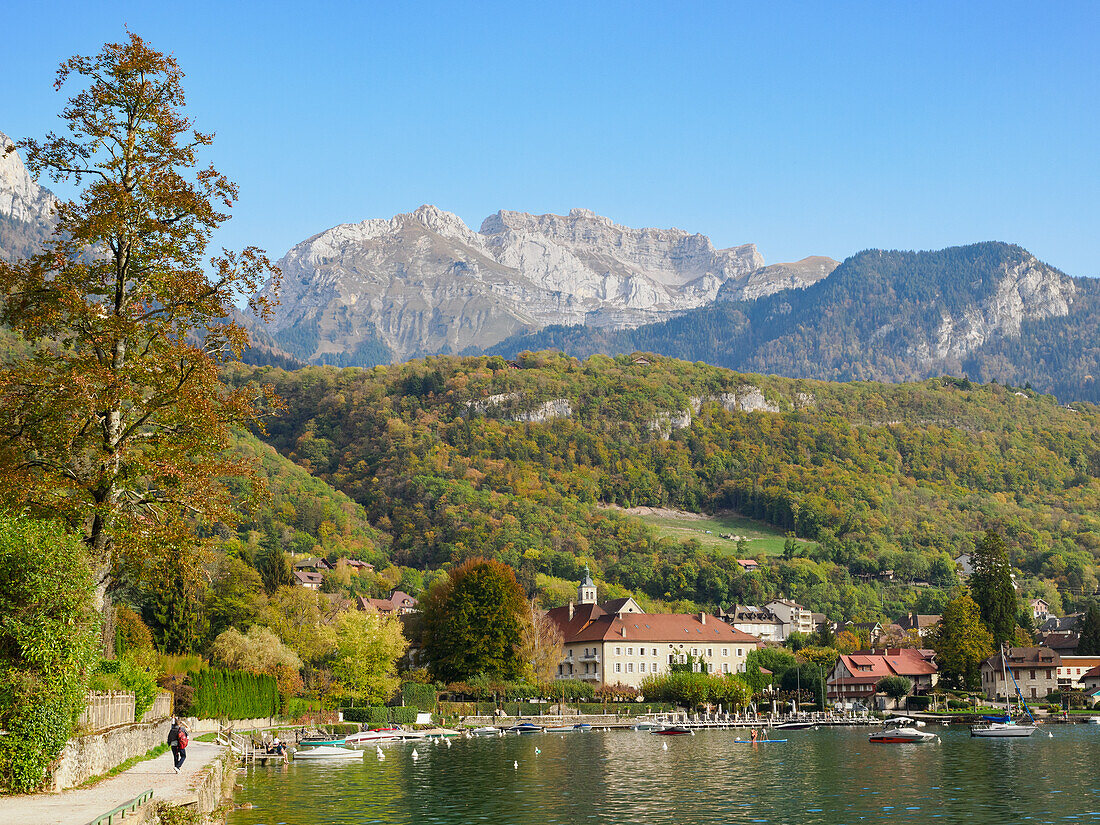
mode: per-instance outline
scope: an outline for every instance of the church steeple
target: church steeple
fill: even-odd
[[[597,604],[597,593],[595,584],[591,577],[589,569],[586,563],[585,572],[585,576],[578,588],[578,604]]]

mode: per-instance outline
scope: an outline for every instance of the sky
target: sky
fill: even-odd
[[[204,157],[240,185],[241,198],[215,241],[232,249],[258,244],[276,258],[299,241],[339,223],[390,216],[429,203],[457,214],[473,228],[498,209],[560,214],[585,207],[629,226],[675,227],[709,235],[717,247],[755,242],[768,263],[824,254],[839,259],[866,248],[930,249],[985,240],[1016,242],[1070,275],[1100,276],[1100,2],[652,3],[640,2],[472,3],[223,3],[21,2],[6,7],[0,49],[0,130],[15,138],[39,137],[62,126],[58,116],[73,86],[52,90],[58,62],[124,39],[126,25],[157,49],[174,54],[184,72],[188,114],[217,140]]]

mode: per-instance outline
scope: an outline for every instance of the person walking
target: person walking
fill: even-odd
[[[186,758],[186,750],[188,743],[188,734],[186,726],[181,724],[178,718],[174,717],[167,738],[167,743],[170,747],[173,755],[174,770],[178,775],[181,771],[181,768]]]

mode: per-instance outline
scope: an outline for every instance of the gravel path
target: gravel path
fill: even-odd
[[[139,763],[123,773],[89,788],[68,790],[57,794],[38,794],[0,798],[0,825],[15,825],[20,822],[29,825],[85,825],[95,818],[153,788],[153,801],[182,802],[193,796],[192,786],[200,770],[221,754],[221,748],[214,744],[195,741],[189,744],[185,763],[180,774],[175,774],[170,750],[152,760]]]

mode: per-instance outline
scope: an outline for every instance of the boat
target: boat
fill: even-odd
[[[565,725],[561,726],[549,726],[545,728],[545,733],[558,733],[573,732],[577,729],[576,726]]]
[[[811,721],[791,721],[774,726],[776,730],[796,730],[807,729],[815,727],[815,723]]]
[[[512,732],[518,734],[524,734],[541,733],[545,729],[541,726],[531,722],[524,722],[512,726],[506,729],[507,732]]]
[[[1094,725],[1100,725],[1100,716],[1092,716],[1087,718],[1086,723]]]
[[[870,743],[915,743],[931,741],[937,738],[935,734],[928,733],[909,726],[885,726],[882,730],[871,733],[868,738]]]
[[[572,730],[586,732],[592,730],[592,725],[588,723],[578,723],[573,726]]]
[[[475,728],[470,731],[474,736],[499,736],[501,732],[500,728],[492,726],[483,726]]]
[[[664,723],[649,721],[639,721],[633,726],[633,730],[638,731],[654,731],[664,727]]]
[[[458,731],[441,727],[435,727],[420,731],[425,739],[441,739],[453,737],[458,735]]]
[[[304,760],[343,759],[363,758],[364,751],[325,745],[315,747],[294,752],[293,757],[295,761]]]
[[[681,735],[690,734],[693,732],[688,728],[677,725],[667,725],[651,731],[652,734],[657,735]]]
[[[1037,729],[1034,718],[1023,699],[1019,686],[1012,671],[1007,665],[1007,658],[1003,645],[1000,651],[1005,684],[1007,685],[1010,674],[1018,697],[1019,709],[1026,713],[1031,720],[1031,724],[1025,724],[1014,722],[1010,714],[1011,702],[1006,700],[1006,710],[1003,715],[995,716],[982,716],[983,721],[975,724],[970,727],[971,736],[978,738],[1019,738],[1031,736]]]
[[[358,745],[396,739],[400,732],[400,728],[380,728],[359,732],[345,737],[344,744],[347,746]]]
[[[321,746],[332,746],[336,747],[345,745],[346,737],[326,737],[319,736],[315,737],[309,737],[299,740],[298,746],[309,748]]]
[[[750,739],[746,740],[736,739],[731,743],[736,744],[767,744],[786,743],[788,739],[760,739],[754,740]]]

